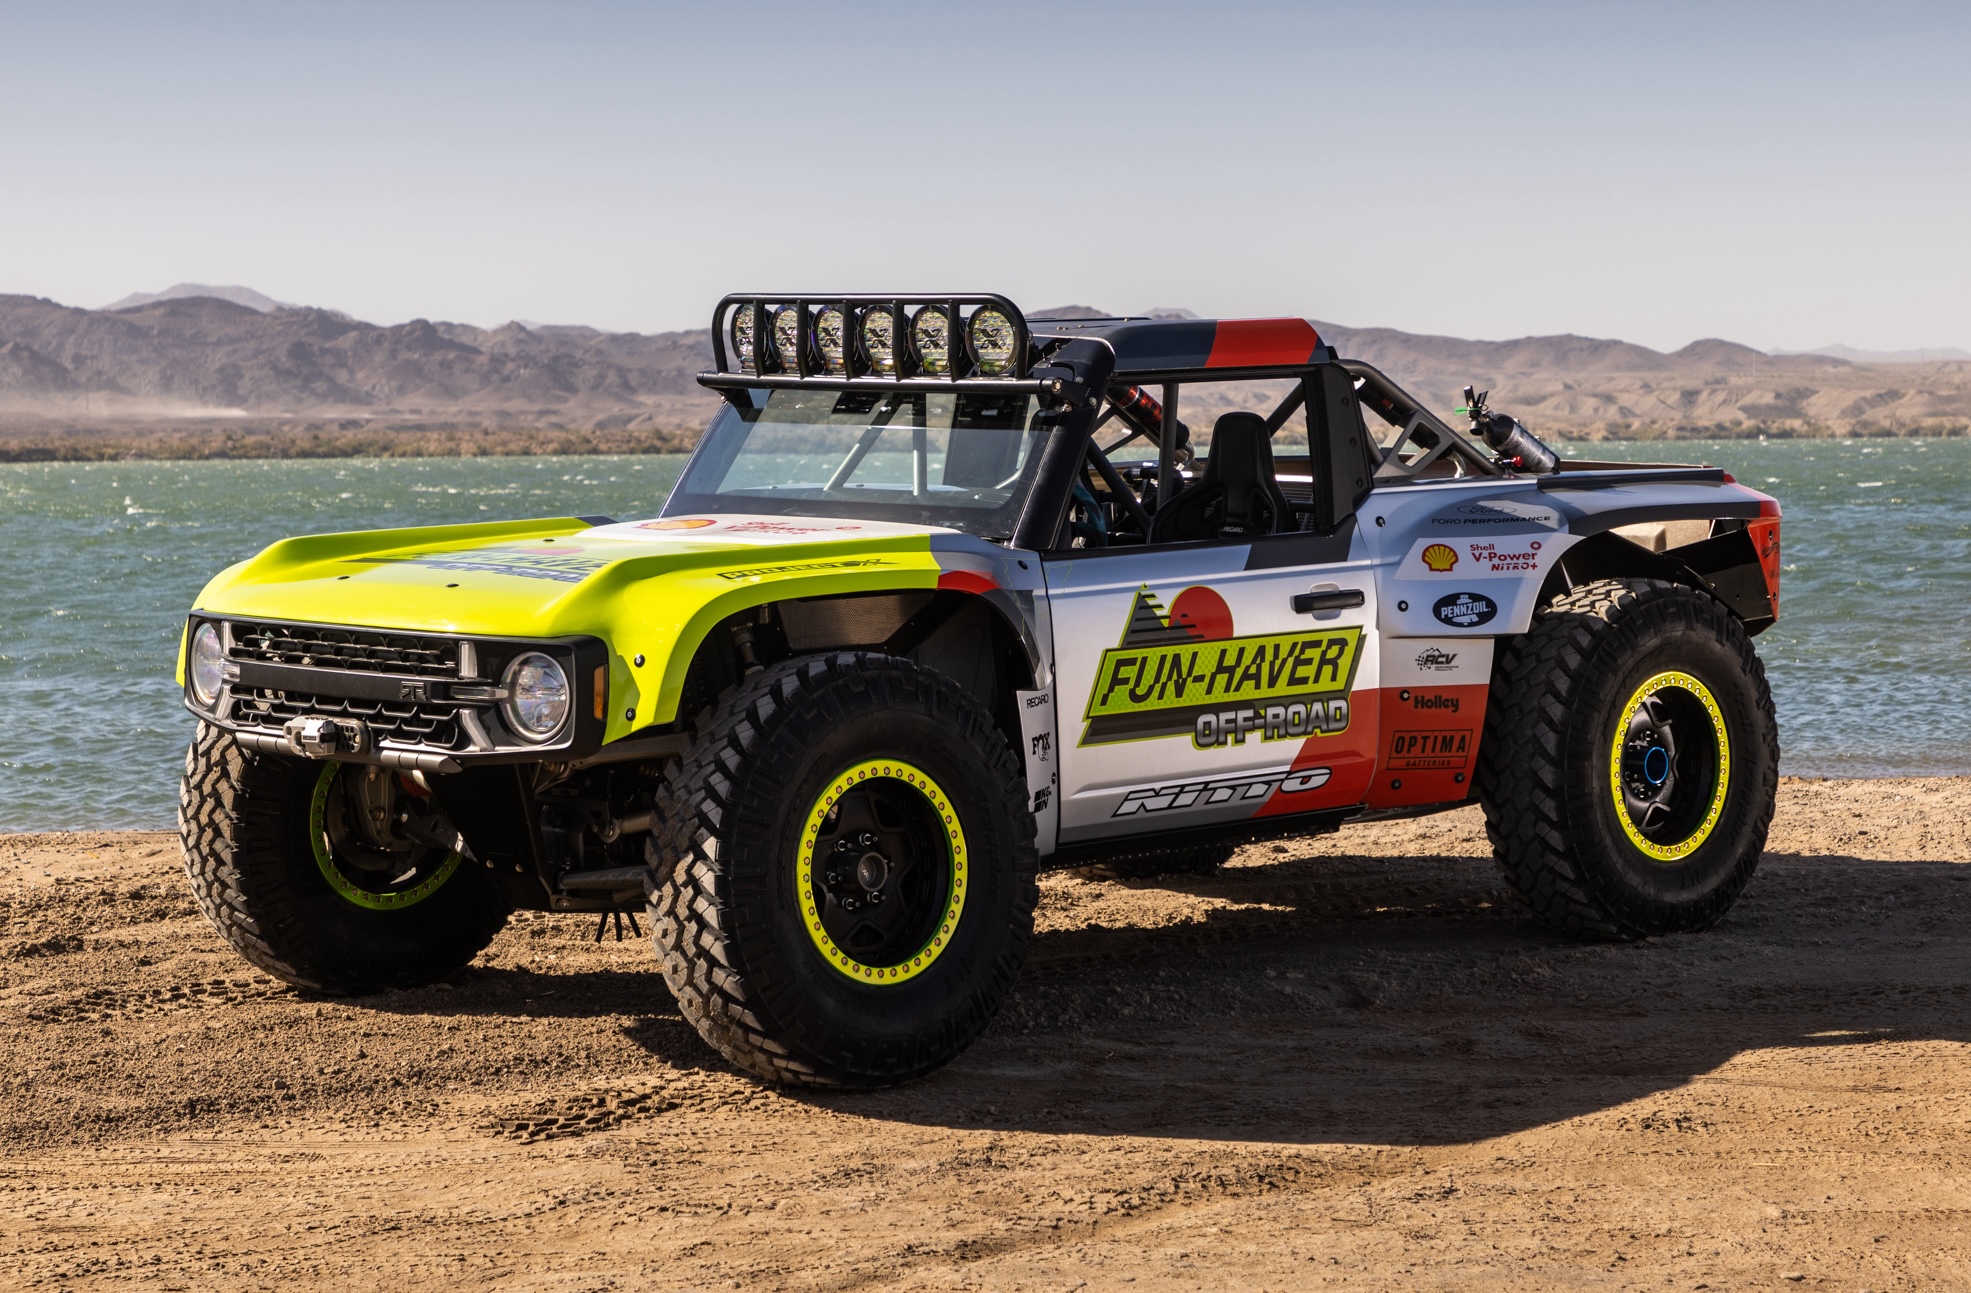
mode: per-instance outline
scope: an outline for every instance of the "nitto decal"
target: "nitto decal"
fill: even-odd
[[[1111,815],[1117,818],[1213,806],[1239,801],[1264,801],[1277,789],[1281,794],[1295,794],[1319,788],[1330,780],[1331,770],[1325,767],[1295,770],[1283,769],[1237,777],[1181,782],[1129,791]]]
[[[1468,592],[1459,592],[1439,598],[1433,606],[1433,613],[1441,623],[1463,628],[1475,627],[1489,622],[1497,615],[1498,606],[1493,600],[1480,594]]]
[[[1457,653],[1444,651],[1440,648],[1433,646],[1424,649],[1415,659],[1415,664],[1419,669],[1434,672],[1443,672],[1452,671],[1456,668]]]
[[[1080,746],[1187,734],[1202,743],[1202,718],[1229,715],[1240,734],[1265,728],[1267,710],[1280,709],[1279,729],[1283,735],[1287,712],[1296,705],[1304,734],[1342,730],[1347,722],[1346,698],[1359,663],[1362,628],[1355,626],[1234,637],[1232,615],[1222,596],[1206,586],[1183,589],[1167,614],[1147,586],[1137,592],[1120,646],[1103,652],[1086,708]],[[1225,744],[1214,725],[1210,745]]]
[[[1448,545],[1436,543],[1425,548],[1420,557],[1426,567],[1434,573],[1447,573],[1455,567],[1459,559],[1457,552]]]
[[[876,558],[804,562],[718,572],[718,578],[734,581],[774,574],[824,570],[887,566],[893,564],[887,560]]]
[[[1470,731],[1396,731],[1392,736],[1387,765],[1390,769],[1451,769],[1464,767],[1469,759],[1471,735]]]

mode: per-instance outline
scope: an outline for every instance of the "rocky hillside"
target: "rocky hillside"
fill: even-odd
[[[614,334],[578,327],[527,328],[515,323],[494,330],[421,320],[384,328],[314,307],[259,310],[211,297],[158,300],[126,309],[90,311],[26,296],[0,296],[0,410],[80,422],[289,418],[617,428],[662,422],[703,399],[691,377],[705,365],[708,333]]]
[[[1728,341],[1706,338],[1667,354],[1628,342],[1556,335],[1490,342],[1316,323],[1321,334],[1343,354],[1374,364],[1441,410],[1454,407],[1465,383],[1493,391],[1493,404],[1542,431],[1588,438],[1650,438],[1662,436],[1964,434],[1971,426],[1971,361],[1862,364],[1823,354],[1772,355]]]
[[[713,401],[692,379],[710,360],[705,330],[647,335],[511,323],[496,329],[421,320],[385,328],[318,308],[278,307],[246,289],[223,289],[254,305],[173,291],[125,308],[87,311],[28,296],[0,296],[0,457],[95,456],[132,452],[245,453],[525,451],[536,448],[633,450],[683,446],[702,423]],[[1319,323],[1323,335],[1345,355],[1368,360],[1445,411],[1466,382],[1493,391],[1493,402],[1545,434],[1572,437],[1961,433],[1971,427],[1971,361],[1862,364],[1823,354],[1774,356],[1726,341],[1705,339],[1668,354],[1621,341],[1557,335],[1490,342]],[[1091,316],[1083,306],[1043,314]]]

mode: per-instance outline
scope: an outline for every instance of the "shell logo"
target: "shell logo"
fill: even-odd
[[[716,524],[716,520],[705,518],[683,518],[644,523],[639,528],[662,531],[687,530],[708,527]]]
[[[1458,555],[1450,546],[1440,543],[1434,543],[1425,548],[1421,554],[1421,559],[1427,568],[1434,573],[1442,573],[1450,571],[1458,562]]]

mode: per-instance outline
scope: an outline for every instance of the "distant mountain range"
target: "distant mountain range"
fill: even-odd
[[[1955,347],[1914,349],[1890,351],[1865,350],[1841,344],[1832,344],[1805,351],[1777,351],[1772,353],[1783,355],[1800,354],[1823,355],[1863,364],[1880,364],[1923,363],[1971,360],[1971,351]]]
[[[104,307],[104,311],[115,312],[164,301],[206,297],[227,301],[264,313],[287,308],[299,308],[273,299],[245,286],[218,286],[188,283],[180,283],[157,293],[134,293]]]
[[[443,429],[501,433],[520,446],[533,434],[569,433],[588,445],[686,444],[716,401],[692,380],[709,362],[709,333],[702,329],[648,335],[512,323],[493,329],[424,320],[379,327],[327,309],[286,305],[249,288],[182,284],[91,311],[29,296],[0,296],[0,441],[61,449],[65,437],[101,440],[123,434],[341,434]],[[1323,337],[1344,355],[1374,364],[1435,406],[1448,412],[1465,383],[1491,390],[1494,406],[1517,414],[1538,432],[1559,437],[1931,433],[1971,429],[1971,356],[1962,351],[1866,352],[1831,346],[1814,353],[1772,355],[1724,340],[1701,340],[1667,354],[1628,342],[1564,335],[1488,342],[1317,322]],[[1033,316],[1088,317],[1102,312],[1071,305]],[[1189,311],[1162,309],[1159,317],[1186,317]]]

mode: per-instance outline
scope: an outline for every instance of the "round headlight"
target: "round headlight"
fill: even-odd
[[[223,681],[224,649],[221,636],[216,626],[210,623],[201,623],[193,635],[189,650],[188,671],[193,692],[200,701],[209,704],[216,700]]]
[[[863,354],[874,372],[886,375],[896,374],[897,369],[895,316],[889,306],[872,306],[862,312],[860,327]]]
[[[525,740],[539,741],[547,739],[560,729],[571,710],[571,693],[567,677],[560,664],[543,653],[529,652],[515,658],[504,671],[503,685],[508,694],[502,705],[502,711],[510,728]]]
[[[739,365],[743,368],[754,369],[756,358],[754,331],[755,321],[755,306],[743,303],[734,310],[731,322],[732,340]]]
[[[803,321],[800,310],[793,306],[783,306],[773,312],[771,326],[775,356],[784,372],[799,372],[799,365],[797,358],[802,341]]]
[[[816,347],[820,355],[825,371],[830,374],[840,374],[846,371],[846,345],[848,338],[848,325],[843,310],[836,306],[826,306],[817,314],[815,322]]]
[[[926,374],[941,375],[950,372],[952,366],[951,355],[952,330],[950,317],[942,306],[926,306],[916,314],[912,327],[912,336],[920,370]]]
[[[999,309],[987,306],[974,313],[969,324],[970,343],[980,374],[997,375],[1011,370],[1014,361],[1017,332],[1010,318]]]

